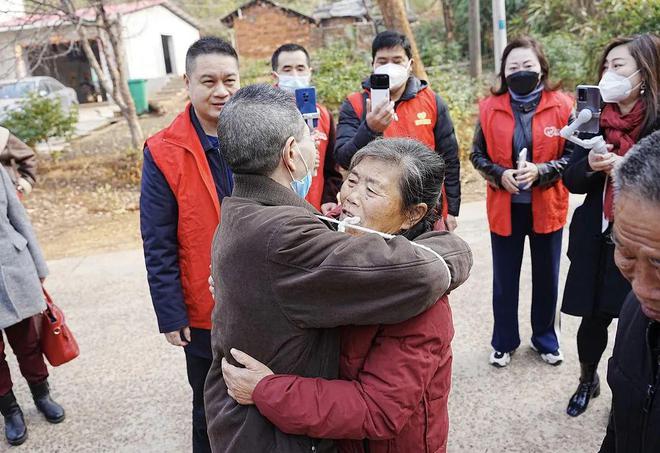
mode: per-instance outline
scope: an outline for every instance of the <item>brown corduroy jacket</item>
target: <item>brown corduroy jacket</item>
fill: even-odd
[[[213,313],[212,344],[214,360],[206,382],[205,401],[209,438],[214,452],[279,452],[324,452],[335,451],[332,442],[285,434],[277,429],[252,406],[241,406],[228,396],[221,370],[222,356],[236,364],[229,354],[230,348],[237,348],[265,363],[276,373],[329,378],[337,378],[339,350],[338,326],[353,325],[394,324],[408,319],[427,309],[445,293],[467,279],[472,263],[472,256],[468,244],[449,232],[435,232],[422,235],[416,241],[442,256],[447,266],[435,254],[416,246],[400,235],[390,240],[374,234],[355,236],[337,232],[317,218],[315,209],[289,189],[264,176],[236,175],[233,195],[223,201],[220,225],[215,235],[212,252],[212,273],[215,283],[215,307]]]

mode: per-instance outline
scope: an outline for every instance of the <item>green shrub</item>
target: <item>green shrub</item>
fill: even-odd
[[[463,58],[461,46],[458,42],[447,42],[445,38],[444,26],[441,18],[422,20],[415,26],[413,30],[422,61],[425,66],[437,66],[464,59]]]
[[[318,50],[312,57],[312,65],[315,69],[313,77],[313,83],[317,90],[318,99],[335,114],[343,101],[350,93],[361,90],[361,83],[371,72],[371,58],[369,54],[346,46],[336,45]]]
[[[240,71],[241,81],[241,86],[245,86],[257,83],[272,83],[270,61],[265,59],[245,59],[241,61]]]
[[[660,1],[656,0],[603,0],[598,5],[598,14],[589,17],[582,29],[582,35],[583,45],[587,56],[589,72],[592,78],[596,77],[597,67],[601,54],[608,42],[617,37],[646,33],[659,33],[660,27]]]
[[[52,137],[70,138],[75,129],[78,116],[77,106],[72,106],[69,112],[64,112],[59,99],[54,99],[42,96],[35,92],[31,92],[21,103],[19,108],[9,111],[3,123],[5,127],[31,147],[40,142],[46,141]]]
[[[448,106],[450,115],[453,122],[459,144],[460,156],[462,160],[467,159],[472,141],[478,108],[478,100],[486,94],[489,85],[485,79],[475,80],[470,77],[464,64],[459,64],[449,68],[427,68],[431,86],[444,100]]]
[[[562,80],[563,89],[569,91],[573,91],[578,84],[589,84],[598,83],[593,79],[594,75],[591,69],[591,64],[587,55],[585,47],[575,35],[566,32],[558,31],[539,38],[539,40],[542,44],[550,65],[550,77],[552,81]]]

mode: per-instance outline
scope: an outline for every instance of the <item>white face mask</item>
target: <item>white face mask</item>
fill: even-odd
[[[409,69],[411,64],[410,60],[407,65],[403,66],[399,64],[393,63],[389,63],[378,67],[374,69],[374,74],[388,74],[390,81],[390,90],[395,90],[403,85],[408,80],[409,74]]]
[[[311,79],[311,75],[299,76],[292,75],[278,74],[278,87],[284,90],[289,92],[294,93],[296,89],[306,88],[310,87]]]
[[[602,77],[598,85],[602,99],[607,103],[614,103],[619,102],[627,98],[635,87],[639,86],[632,87],[630,79],[641,70],[634,71],[634,73],[627,77],[617,74],[612,71],[606,71]]]

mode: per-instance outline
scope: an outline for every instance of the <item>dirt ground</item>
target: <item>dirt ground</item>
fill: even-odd
[[[139,187],[142,157],[141,153],[130,150],[130,134],[124,121],[120,121],[70,143],[70,149],[60,153],[39,156],[39,178],[34,190],[24,201],[47,258],[53,259],[135,248],[141,244],[139,229]],[[163,116],[143,116],[140,121],[146,137],[169,124],[178,111],[173,107]]]
[[[125,122],[120,121],[79,140],[74,140],[67,151],[51,155],[40,155],[39,180],[33,192],[26,198],[25,203],[47,258],[51,259],[138,248],[141,244],[139,225],[139,188],[142,157],[141,152],[130,151],[130,136]],[[469,163],[463,162],[463,202],[481,200],[485,195],[485,184]],[[181,102],[168,108],[168,113],[161,116],[143,116],[140,121],[146,137],[169,124],[183,106]]]

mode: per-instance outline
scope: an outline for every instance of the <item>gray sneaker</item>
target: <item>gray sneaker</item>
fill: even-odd
[[[540,353],[536,347],[532,344],[530,344],[531,348],[540,355],[541,359],[546,363],[553,366],[558,366],[563,362],[564,358],[560,348],[555,351],[547,353]]]

